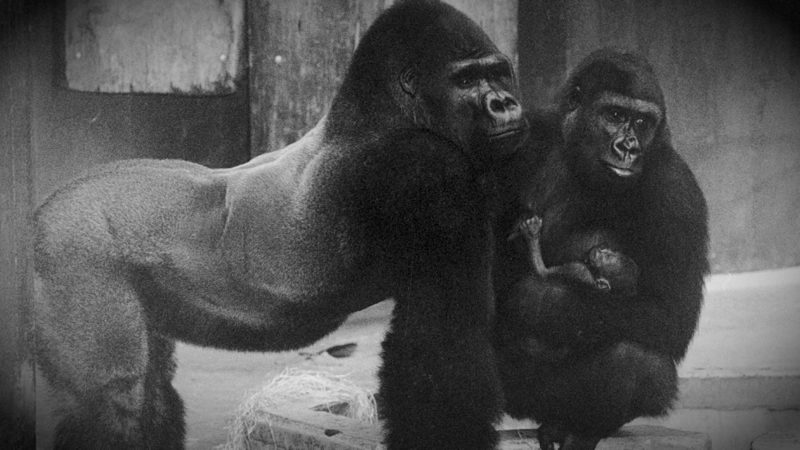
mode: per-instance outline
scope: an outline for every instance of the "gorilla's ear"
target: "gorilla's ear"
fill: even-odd
[[[581,104],[582,100],[582,91],[579,85],[575,85],[570,89],[565,98],[566,102],[567,110],[572,111],[576,110]]]
[[[409,65],[403,69],[400,73],[399,80],[402,90],[411,97],[415,97],[416,91],[417,71],[413,65]]]

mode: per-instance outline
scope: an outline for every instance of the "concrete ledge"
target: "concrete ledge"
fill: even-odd
[[[679,369],[679,375],[685,378],[800,377],[800,354],[797,350],[800,339],[800,303],[797,296],[800,291],[800,268],[785,269],[737,274],[715,274],[706,279],[705,303],[701,315],[697,332]]]
[[[680,397],[674,408],[695,409],[740,410],[756,408],[767,408],[773,410],[784,410],[797,409],[800,404],[800,376],[744,376],[740,377],[701,377],[680,378],[679,382],[680,390]]]
[[[310,405],[295,405],[272,411],[265,411],[262,421],[255,426],[247,437],[248,449],[304,449],[311,448],[323,450],[373,450],[386,449],[382,442],[382,433],[380,424],[368,424],[334,414],[312,410]],[[711,450],[711,439],[703,433],[681,431],[657,426],[639,425],[623,427],[616,435],[600,441],[597,450],[670,449],[675,450]],[[539,450],[535,429],[523,429],[521,430],[500,430],[499,450]]]
[[[703,433],[682,431],[658,426],[640,425],[622,427],[614,436],[601,440],[596,449],[601,450],[640,450],[644,449],[697,450],[712,450],[711,439]],[[498,448],[502,450],[539,450],[540,448],[536,439],[536,430],[532,429],[525,430],[508,430],[500,431],[501,441]]]
[[[770,432],[756,438],[751,445],[751,450],[800,450],[800,431],[794,432]]]

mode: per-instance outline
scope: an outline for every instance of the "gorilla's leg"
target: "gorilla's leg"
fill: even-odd
[[[379,373],[381,382],[380,391],[387,419],[387,442],[390,449],[422,450],[427,449],[493,449],[496,442],[496,433],[492,424],[498,420],[502,398],[493,350],[485,330],[480,326],[468,327],[449,319],[467,308],[457,304],[450,304],[438,312],[419,304],[408,305],[397,301],[392,326],[383,343],[383,364]],[[434,293],[420,298],[434,304],[442,298]]]
[[[566,436],[566,431],[564,429],[562,424],[554,422],[548,422],[540,425],[537,431],[537,437],[541,450],[555,450],[555,444],[563,442]]]
[[[166,418],[179,412],[181,407],[176,394],[169,384],[174,368],[171,362],[172,344],[148,336],[145,315],[135,292],[124,275],[126,268],[95,261],[78,261],[74,257],[70,264],[52,265],[40,271],[44,287],[36,302],[38,360],[44,373],[57,393],[68,402],[62,410],[64,416],[55,430],[55,448],[109,449],[146,448],[151,439],[160,439],[158,448],[169,448],[182,446],[182,425],[167,426]],[[148,396],[156,401],[146,407]],[[177,440],[178,445],[167,445],[167,441]]]
[[[530,417],[540,422],[540,444],[543,449],[552,449],[554,443],[562,443],[562,449],[592,449],[601,438],[611,434],[624,424],[640,416],[659,416],[667,413],[677,393],[677,374],[675,366],[670,358],[644,349],[632,343],[620,343],[601,351],[578,355],[569,354],[552,357],[556,353],[543,351],[544,345],[534,339],[527,339],[526,350],[506,353],[501,364],[508,411],[513,417]]]
[[[174,341],[159,336],[150,332],[148,342],[149,353],[145,383],[145,399],[142,417],[142,428],[145,433],[147,448],[162,449],[184,449],[185,423],[183,402],[172,384],[176,366],[173,356],[175,347]]]
[[[566,450],[593,449],[601,438],[611,434],[624,424],[640,416],[659,416],[667,413],[677,393],[677,374],[675,365],[669,357],[650,352],[637,345],[629,343],[619,343],[604,351],[588,355],[559,366],[552,374],[543,378],[540,388],[547,397],[547,406],[550,410],[542,417],[556,417],[557,422],[563,423],[566,433],[561,449]]]

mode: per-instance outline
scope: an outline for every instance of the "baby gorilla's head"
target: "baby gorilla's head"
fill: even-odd
[[[636,291],[639,274],[639,267],[630,260],[621,254],[601,245],[598,245],[591,248],[587,256],[586,264],[596,281],[598,289],[609,290],[613,290],[615,294],[628,295],[634,295]]]

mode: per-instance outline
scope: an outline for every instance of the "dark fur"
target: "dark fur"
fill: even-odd
[[[182,404],[172,385],[174,340],[235,350],[276,351],[304,347],[332,331],[352,312],[392,296],[397,302],[391,331],[386,338],[380,390],[387,404],[387,438],[390,448],[490,448],[496,437],[490,425],[500,412],[501,393],[489,334],[494,308],[490,266],[493,237],[490,223],[492,183],[488,168],[508,158],[524,136],[524,120],[513,96],[515,78],[507,61],[472,20],[437,1],[402,1],[381,16],[364,36],[327,117],[298,142],[234,168],[214,170],[183,161],[133,160],[103,166],[55,192],[36,212],[35,264],[41,287],[36,303],[38,361],[53,387],[70,401],[55,434],[58,448],[183,448],[184,430]],[[456,89],[449,62],[468,62],[490,78]],[[512,127],[520,132],[504,138],[491,137]]]
[[[664,114],[663,97],[652,69],[643,58],[604,49],[588,57],[569,79],[560,103],[561,111],[529,115],[533,135],[518,161],[507,188],[521,190],[520,208],[503,218],[499,229],[509,230],[521,219],[534,214],[543,217],[542,240],[544,259],[548,266],[577,260],[588,248],[582,237],[599,233],[613,237],[615,249],[635,261],[640,270],[637,295],[621,298],[601,292],[591,292],[564,279],[535,277],[522,241],[509,242],[499,234],[495,278],[498,297],[498,351],[508,413],[516,417],[533,418],[541,423],[540,440],[544,448],[551,449],[554,442],[563,442],[562,449],[594,448],[598,440],[636,417],[666,414],[677,392],[676,364],[682,360],[696,327],[702,303],[703,277],[708,271],[707,251],[708,239],[706,202],[691,171],[671,146],[666,119],[656,126],[655,137],[643,153],[643,171],[633,184],[612,185],[603,173],[583,173],[607,144],[588,139],[589,107],[604,90],[656,103]],[[563,125],[573,111],[574,127]]]

